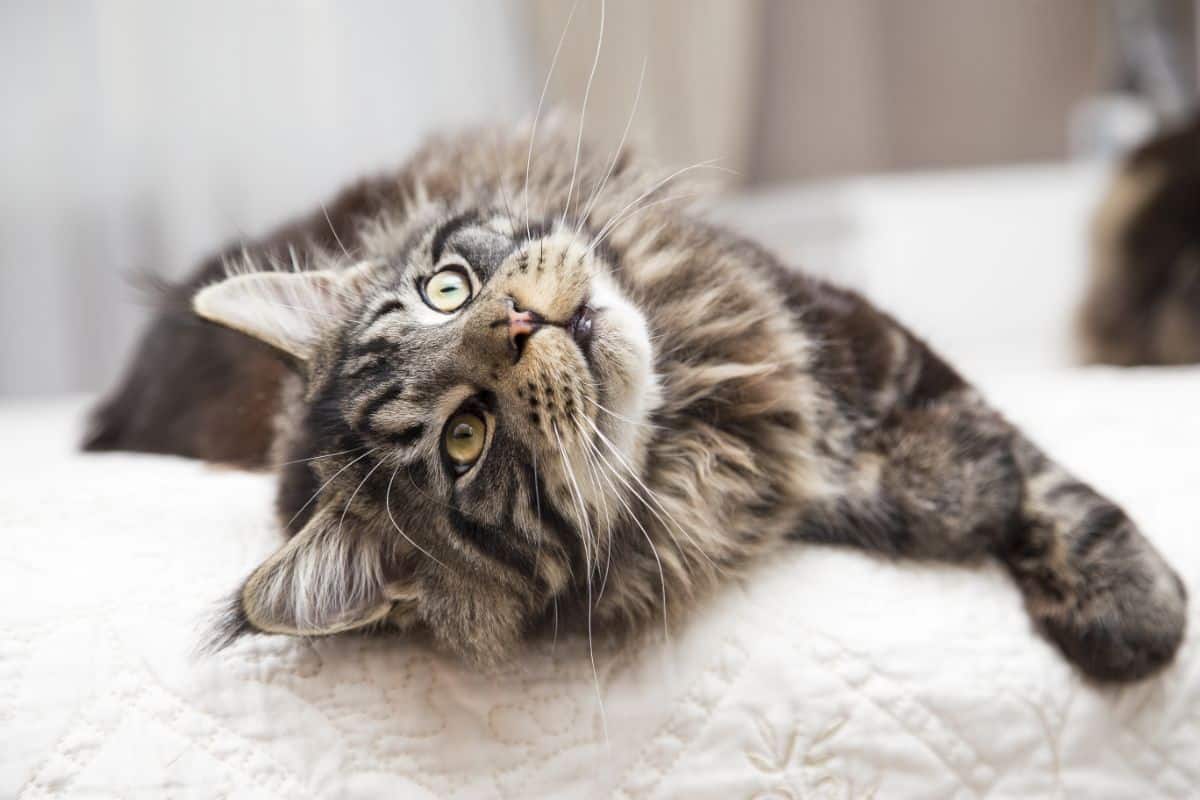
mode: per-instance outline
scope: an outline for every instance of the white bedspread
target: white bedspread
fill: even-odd
[[[851,552],[801,547],[721,595],[669,638],[634,652],[596,651],[595,672],[580,641],[545,646],[498,674],[480,675],[397,639],[250,639],[216,657],[192,658],[198,620],[279,542],[271,524],[271,479],[160,456],[83,456],[72,451],[80,403],[0,406],[0,531],[0,587],[0,796],[200,798],[483,797],[759,798],[772,797],[1200,797],[1200,616],[1193,598],[1190,634],[1176,665],[1155,680],[1117,690],[1086,686],[1054,650],[1032,634],[1018,596],[1001,571],[890,564]],[[986,381],[992,398],[1066,464],[1125,505],[1200,596],[1200,413],[1200,371],[1098,372]]]

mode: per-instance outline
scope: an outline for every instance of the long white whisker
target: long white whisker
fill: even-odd
[[[527,157],[524,186],[524,196],[526,237],[529,238],[530,233],[529,185],[531,166],[537,128],[546,95],[564,42],[571,23],[579,4],[579,0],[575,0],[556,46],[540,95],[531,129]]]
[[[641,532],[647,543],[655,560],[660,578],[660,585],[663,621],[664,641],[669,644],[670,640],[665,575],[661,559],[653,540],[633,509],[609,477],[604,474],[602,468],[601,473],[609,487],[631,519]],[[590,439],[585,438],[585,443],[608,470],[611,476],[621,481],[632,494],[638,495],[616,471]]]
[[[595,660],[592,624],[593,605],[592,600],[592,565],[586,564],[587,606],[587,628],[589,655],[591,663],[597,700],[600,711],[602,724],[606,745],[609,741],[607,723]],[[562,456],[562,462],[566,470],[577,497],[577,503],[583,522],[587,529],[587,536],[590,540],[593,536],[585,504],[578,486],[570,460],[558,432],[557,425],[552,423],[552,428]]]
[[[561,461],[566,471],[571,485],[573,489],[572,498],[579,516],[579,522],[584,526],[586,533],[583,542],[584,546],[585,568],[587,575],[589,592],[590,596],[590,583],[593,566],[591,547],[593,543],[594,537],[590,524],[590,520],[582,494],[579,490],[568,454],[559,435],[556,424],[552,426],[561,456]]]
[[[598,234],[590,246],[593,248],[597,247],[623,224],[631,220],[652,207],[665,203],[681,201],[706,195],[706,192],[691,192],[666,197],[646,202],[624,214],[619,218],[615,218],[612,224],[607,226],[603,234]]]
[[[538,537],[535,549],[534,570],[535,574],[539,574],[540,557],[542,548],[543,530],[542,516],[541,512],[539,483],[537,467],[537,458],[536,449],[531,448],[533,479],[533,488],[535,499],[535,511],[538,524]]]
[[[272,468],[276,468],[300,463],[304,463],[359,451],[365,449],[366,445],[346,450],[327,453],[305,458],[273,463],[266,465]]]
[[[648,62],[648,57],[644,57],[631,111],[624,129],[603,178],[594,188],[584,209],[577,221],[576,233],[578,233],[611,176],[628,136],[639,104]]]
[[[640,203],[652,194],[674,179],[693,170],[709,168],[721,169],[715,166],[717,159],[711,159],[681,168],[661,179],[644,191],[614,215],[612,220],[603,227],[596,237],[600,236],[613,225],[613,220],[617,220],[627,211]]]
[[[397,465],[390,477],[385,495],[385,507],[389,520],[397,532],[415,548],[443,568],[449,569],[446,565],[422,547],[404,532],[395,520],[390,507],[390,498],[392,486],[400,465]]]
[[[385,462],[381,459],[369,470],[345,503],[343,511],[339,521],[338,530],[339,537],[340,537],[346,516],[356,496],[363,486],[374,472]]]
[[[585,394],[584,398],[598,409],[627,424],[652,429],[664,430],[667,429],[663,426],[648,422],[634,420],[611,410]]]
[[[570,184],[559,224],[563,225],[570,208],[572,195],[574,190],[580,158],[586,113],[591,90],[602,50],[606,13],[606,0],[601,0],[600,23],[597,43],[593,61],[586,86],[581,110],[575,155]]]
[[[647,505],[648,509],[657,516],[655,505],[676,528],[711,566],[719,572],[723,571],[708,555],[687,530],[675,520],[656,493],[645,484],[617,447],[599,429],[591,420],[584,417],[586,421],[601,441],[607,446],[614,456],[626,469],[634,481],[645,491],[647,496],[654,501],[654,505]]]
[[[493,159],[496,165],[497,171],[497,185],[501,195],[509,225],[515,236],[516,226],[516,221],[514,217],[505,186],[504,173],[504,162],[500,155],[500,149],[499,137],[492,140]]]
[[[354,260],[340,238],[332,222],[327,209],[323,202],[321,208],[326,221],[333,236],[340,249],[348,260]]]
[[[594,463],[587,449],[582,451],[589,478],[593,489],[602,502],[602,508],[604,520],[603,530],[611,534],[612,528],[611,518],[607,495],[602,491],[603,487],[599,483]],[[610,537],[605,537],[605,564],[599,591],[597,595],[597,603],[602,599],[607,583],[612,557],[612,542]],[[587,442],[582,427],[575,421],[574,428],[581,441]],[[597,552],[600,548],[599,535],[597,537]]]
[[[351,466],[379,449],[379,447],[374,447],[356,458],[345,465],[338,470],[313,493],[305,504],[299,508],[284,527],[288,529],[291,525],[299,516],[317,497],[327,486],[343,472]]]

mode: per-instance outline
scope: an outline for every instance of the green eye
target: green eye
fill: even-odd
[[[444,447],[447,455],[456,467],[465,469],[476,462],[484,449],[486,433],[486,424],[482,418],[476,414],[464,412],[454,415],[446,427],[444,437]]]
[[[425,300],[435,310],[445,313],[450,313],[459,309],[471,298],[471,287],[468,277],[460,267],[449,267],[441,270],[428,279],[425,285]]]

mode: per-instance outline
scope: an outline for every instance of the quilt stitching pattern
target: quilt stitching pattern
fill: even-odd
[[[987,573],[911,568],[818,548],[777,560],[721,596],[671,636],[598,657],[595,679],[585,648],[569,641],[534,649],[516,663],[484,675],[416,646],[390,639],[251,639],[216,657],[193,659],[197,619],[278,541],[270,522],[270,477],[215,471],[178,459],[130,456],[86,457],[72,452],[74,407],[34,415],[0,408],[0,441],[18,441],[35,418],[44,429],[32,467],[2,476],[15,504],[0,504],[0,523],[12,558],[0,559],[0,579],[20,601],[0,605],[0,797],[127,797],[476,797],[768,798],[1124,796],[1200,797],[1200,548],[1192,472],[1139,462],[1138,456],[1190,458],[1200,446],[1200,420],[1185,412],[1200,389],[1200,369],[1170,378],[1170,392],[1155,388],[1156,414],[1130,417],[1148,379],[1092,375],[1053,383],[1057,407],[1033,390],[1010,393],[1045,445],[1120,495],[1183,575],[1192,591],[1189,637],[1174,668],[1148,682],[1116,691],[1087,685],[1033,632],[1009,584]],[[1114,442],[1172,441],[1169,451],[1143,447],[1114,460],[1095,438],[1096,420],[1121,428]],[[48,469],[80,489],[68,504],[41,477]],[[1054,410],[1060,407],[1097,408],[1078,416]]]

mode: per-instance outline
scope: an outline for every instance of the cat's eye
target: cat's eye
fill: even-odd
[[[451,313],[462,307],[472,296],[471,282],[462,266],[454,265],[441,269],[427,280],[424,287],[425,300],[430,307],[442,313]]]
[[[483,451],[487,432],[485,420],[479,415],[468,412],[460,412],[451,418],[445,429],[443,445],[446,455],[457,470],[464,471],[478,460]]]

